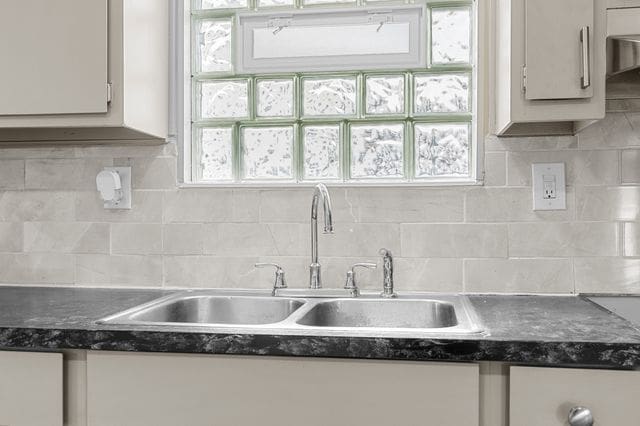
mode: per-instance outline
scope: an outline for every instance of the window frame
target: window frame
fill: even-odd
[[[467,4],[471,6],[471,39],[474,47],[471,54],[471,67],[460,67],[456,65],[439,65],[433,68],[406,70],[367,70],[362,72],[362,85],[367,75],[386,75],[413,72],[423,74],[431,72],[466,72],[470,73],[471,118],[469,122],[471,140],[469,166],[469,176],[420,179],[416,180],[408,175],[402,180],[393,179],[339,180],[263,181],[199,182],[194,167],[191,117],[192,111],[191,47],[192,39],[191,25],[192,21],[190,0],[175,0],[171,3],[170,26],[171,33],[170,56],[173,60],[169,68],[171,84],[170,88],[169,139],[176,142],[178,158],[178,187],[249,188],[289,188],[310,187],[321,181],[336,187],[426,187],[471,186],[482,185],[484,180],[484,136],[489,116],[485,100],[485,94],[490,84],[486,77],[488,73],[488,55],[484,47],[488,45],[489,6],[476,0],[449,0],[442,1],[426,0],[426,5],[436,4],[445,7],[453,7]],[[416,117],[405,122],[405,163],[413,164],[416,160],[414,156],[413,124],[419,123],[440,122],[454,122],[449,114],[442,118]],[[353,124],[402,121],[401,116],[374,116],[363,113],[363,117],[340,122],[340,128],[345,140],[349,139],[348,127]],[[318,119],[312,122],[296,123],[296,128],[300,130],[306,125],[338,124],[334,121]],[[300,73],[278,74],[257,74],[258,79],[280,78]],[[279,124],[283,125],[288,121],[263,119],[260,123],[254,122],[255,126]],[[349,167],[349,158],[344,154],[345,148],[340,146],[341,167]],[[233,125],[234,133],[238,134],[240,126],[247,123],[233,123],[220,121],[216,126]],[[406,79],[405,98],[409,97],[408,87],[414,84],[412,79]],[[359,75],[355,72],[336,71],[327,74],[344,74]],[[301,160],[294,163],[294,168],[302,169],[305,163]],[[324,5],[306,6],[310,9],[329,7]],[[229,76],[219,78],[244,78],[244,75]],[[295,150],[302,146],[301,140],[295,142]],[[366,98],[366,89],[363,85],[361,96]],[[296,98],[297,103],[303,97],[300,93]],[[338,8],[341,4],[333,4],[329,6]],[[301,137],[301,132],[297,131],[296,138]],[[343,170],[341,176],[349,173]],[[429,16],[428,26],[432,25]],[[358,1],[358,7],[363,5]],[[347,5],[354,6],[355,2]]]

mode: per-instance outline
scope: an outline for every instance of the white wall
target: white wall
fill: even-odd
[[[379,247],[391,248],[396,258],[396,283],[398,290],[493,292],[640,292],[640,114],[611,114],[576,137],[488,139],[485,147],[486,183],[485,187],[418,188],[332,188],[336,234],[319,238],[325,286],[341,286],[349,263],[376,259]],[[306,286],[309,248],[309,224],[310,189],[177,189],[175,182],[177,158],[174,145],[159,147],[0,148],[0,283],[196,287],[270,287],[273,272],[253,270],[254,261],[277,261],[284,265],[290,286]],[[567,162],[568,210],[555,212],[531,211],[530,164],[553,161]],[[104,165],[133,165],[134,181],[133,210],[125,212],[104,211],[94,188],[94,177]],[[360,272],[360,286],[379,289],[381,271]]]

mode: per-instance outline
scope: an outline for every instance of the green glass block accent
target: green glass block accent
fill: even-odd
[[[292,0],[257,0],[257,4],[258,8],[281,7],[290,6],[288,7],[293,7],[296,3]]]
[[[418,115],[423,115],[433,113],[462,113],[469,112],[470,95],[469,74],[428,74],[426,75],[415,75],[414,80],[414,113]]]
[[[460,177],[469,175],[469,162],[470,128],[469,123],[426,123],[422,124],[415,124],[414,128],[415,158],[415,175],[420,178],[435,177]]]
[[[229,181],[233,179],[233,157],[232,153],[233,149],[233,129],[230,127],[218,127],[214,128],[203,128],[199,129],[200,152],[200,160],[202,179],[206,181]]]
[[[293,157],[294,138],[295,130],[294,126],[259,126],[254,127],[241,127],[242,149],[242,161],[243,179],[248,180],[290,180],[294,178]]]
[[[304,179],[309,180],[332,179],[338,179],[340,176],[340,125],[308,125],[303,127],[303,169]]]
[[[243,8],[247,8],[249,5],[247,0],[195,0],[196,8],[203,9],[220,9]]]
[[[453,7],[451,8],[431,8],[431,59],[433,64],[444,64],[471,63],[471,7]]]
[[[200,90],[200,117],[204,119],[216,119],[249,118],[248,80],[209,80],[200,82],[199,86]]]
[[[405,81],[404,76],[365,76],[366,98],[366,113],[373,115],[384,115],[403,114],[405,111]]]
[[[402,178],[404,174],[404,124],[359,124],[351,125],[350,132],[351,154],[351,177],[356,179],[377,178]]]
[[[333,77],[329,78],[303,78],[302,82],[303,92],[303,115],[307,117],[348,116],[355,116],[356,112],[357,98],[357,81],[356,77]]]
[[[232,36],[233,26],[231,18],[223,19],[210,19],[197,21],[196,25],[197,60],[196,71],[204,73],[225,72],[229,73],[233,71],[232,55]]]
[[[287,117],[290,118],[294,116],[295,110],[295,84],[293,79],[258,79],[256,82],[256,94],[257,116],[267,118]]]

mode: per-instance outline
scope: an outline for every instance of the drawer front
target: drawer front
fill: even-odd
[[[594,421],[594,426],[640,426],[640,412],[637,407],[640,400],[640,372],[624,371],[548,368],[522,367],[511,367],[510,372],[510,426],[567,426],[569,413],[572,408],[578,406],[587,408],[591,411]]]

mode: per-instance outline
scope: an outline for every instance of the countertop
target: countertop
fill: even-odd
[[[579,366],[628,369],[640,367],[640,328],[579,296],[495,295],[468,295],[469,299],[487,332],[483,335],[458,336],[453,338],[313,336],[261,334],[248,332],[230,334],[214,328],[104,325],[96,324],[96,320],[172,293],[177,290],[142,289],[0,286],[0,350],[61,350],[66,349],[291,356],[416,360],[465,361],[496,361],[532,365]]]

